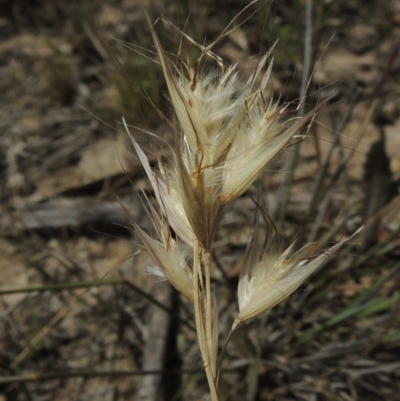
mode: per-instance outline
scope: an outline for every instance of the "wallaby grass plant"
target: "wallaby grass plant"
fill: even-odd
[[[221,393],[220,397],[251,400],[260,399],[350,399],[395,399],[399,391],[397,352],[399,348],[398,309],[399,302],[398,285],[398,275],[400,267],[398,260],[398,245],[399,227],[396,223],[399,207],[399,196],[377,211],[368,210],[368,215],[362,216],[363,203],[375,197],[360,193],[365,182],[354,176],[348,162],[362,168],[360,156],[367,156],[365,149],[354,152],[358,143],[368,139],[370,131],[366,129],[372,125],[383,129],[382,124],[373,120],[375,103],[368,107],[370,85],[354,90],[355,98],[346,104],[349,92],[342,92],[340,104],[329,106],[330,121],[326,124],[332,129],[333,146],[323,144],[319,153],[318,138],[315,143],[315,153],[318,157],[301,155],[292,181],[284,188],[292,196],[288,202],[277,202],[275,198],[277,181],[273,180],[268,188],[269,205],[278,204],[278,211],[270,214],[281,218],[279,222],[288,231],[296,233],[296,227],[303,224],[305,228],[297,238],[296,243],[289,246],[280,240],[281,230],[275,229],[261,199],[266,197],[264,191],[260,197],[253,196],[256,211],[253,219],[249,215],[249,197],[245,196],[225,207],[226,199],[219,197],[229,187],[235,189],[234,181],[236,177],[246,184],[247,164],[253,166],[256,161],[249,158],[240,166],[241,157],[249,153],[256,159],[269,155],[268,147],[258,155],[256,149],[269,140],[276,139],[303,117],[299,111],[297,119],[288,111],[294,107],[270,104],[268,96],[257,89],[271,63],[269,56],[252,87],[248,99],[242,92],[247,82],[241,82],[242,75],[238,71],[237,80],[227,79],[232,88],[236,88],[233,96],[230,96],[226,85],[224,99],[224,114],[219,121],[221,125],[206,133],[205,141],[199,142],[203,139],[201,127],[207,126],[203,116],[212,116],[211,125],[217,120],[219,111],[213,98],[218,96],[218,86],[229,68],[219,59],[212,59],[213,53],[219,53],[215,48],[200,48],[200,52],[204,54],[199,64],[190,64],[187,60],[196,60],[191,51],[199,49],[188,37],[205,37],[205,31],[198,36],[185,25],[185,32],[176,59],[166,42],[176,42],[166,35],[159,34],[162,45],[161,53],[172,76],[171,81],[183,114],[192,125],[193,116],[200,115],[200,122],[195,127],[195,143],[193,147],[185,138],[190,132],[181,123],[179,118],[168,122],[176,133],[177,145],[172,145],[172,156],[166,141],[157,141],[163,148],[147,161],[148,151],[142,141],[135,142],[138,152],[155,185],[155,199],[160,198],[159,206],[151,199],[148,209],[158,232],[152,239],[143,229],[142,216],[135,216],[137,229],[156,261],[148,270],[166,277],[184,294],[175,310],[157,302],[140,278],[130,279],[131,266],[126,266],[129,272],[125,274],[125,267],[113,259],[106,268],[98,274],[89,267],[78,253],[76,243],[89,231],[92,237],[94,226],[83,223],[77,238],[70,238],[70,232],[61,227],[61,236],[58,230],[43,233],[35,228],[26,237],[20,230],[11,247],[8,238],[2,238],[2,257],[9,257],[10,248],[19,245],[15,253],[24,257],[21,278],[25,277],[25,269],[30,273],[28,283],[11,280],[8,288],[8,278],[3,269],[6,260],[2,258],[2,285],[0,289],[1,300],[8,310],[2,310],[1,337],[5,351],[2,356],[4,361],[0,382],[6,398],[35,399],[46,395],[52,399],[104,398],[98,395],[88,395],[93,388],[104,386],[109,390],[113,387],[118,391],[117,398],[132,399],[137,383],[134,378],[144,376],[157,378],[166,373],[167,380],[159,385],[159,390],[180,389],[173,399],[178,399],[184,391],[187,399],[199,399],[199,393],[190,394],[190,385],[206,376],[192,365],[193,351],[198,354],[196,346],[192,344],[193,333],[189,310],[192,305],[197,308],[198,328],[201,339],[200,346],[210,361],[207,366],[212,389],[218,389]],[[139,61],[133,60],[132,66],[125,54],[117,53],[127,74],[120,79],[118,91],[104,92],[104,84],[111,86],[111,80],[103,79],[111,68],[106,59],[95,57],[95,70],[87,56],[92,57],[90,46],[95,42],[85,40],[84,46],[74,47],[83,41],[80,36],[73,47],[79,71],[76,75],[77,95],[88,83],[91,91],[90,101],[97,105],[101,104],[102,92],[106,95],[107,104],[112,105],[110,119],[115,120],[115,114],[122,115],[131,123],[140,124],[135,118],[142,119],[134,108],[142,108],[142,99],[149,107],[151,116],[165,109],[157,104],[158,110],[152,107],[160,93],[162,77],[160,66],[153,62],[153,54],[149,52],[151,61],[147,64],[139,56]],[[296,1],[292,3],[279,2],[277,14],[273,9],[268,14],[277,19],[273,24],[261,22],[257,28],[264,32],[270,31],[278,36],[289,29],[288,37],[296,36],[294,56],[281,38],[273,52],[275,57],[273,72],[277,74],[281,82],[287,82],[296,67],[302,64],[301,52],[305,48],[300,30],[304,27],[300,17],[303,13],[304,2]],[[179,352],[181,360],[170,364],[170,360],[160,358],[163,367],[150,371],[144,362],[146,357],[142,346],[152,347],[151,341],[146,341],[146,327],[144,323],[149,313],[144,313],[142,298],[155,305],[171,315],[171,335],[175,343],[164,343],[162,349],[166,354]],[[333,46],[329,46],[328,54],[337,47],[353,45],[359,39],[346,35],[349,25],[360,20],[362,27],[370,23],[366,17],[372,8],[359,2],[354,2],[363,15],[349,20],[348,9],[333,8],[334,25],[326,31],[329,21],[319,31],[315,17],[312,35],[311,67],[322,50],[317,41],[328,42],[332,29],[339,31]],[[374,67],[387,65],[382,69],[382,78],[376,86],[373,100],[385,104],[390,96],[396,93],[395,84],[386,92],[379,89],[393,83],[395,74],[388,74],[394,66],[384,60],[385,50],[392,41],[380,41],[379,46],[369,42],[368,54],[380,55],[375,58]],[[277,302],[291,290],[289,284],[294,286],[316,267],[326,264],[329,260],[329,254],[341,247],[342,257],[338,261],[314,276],[312,282],[273,310],[262,315],[262,320],[252,317],[272,305],[272,299]],[[371,235],[371,244],[363,244],[362,237],[357,237],[358,247],[340,244],[326,253],[322,253],[328,243],[338,242],[337,237],[347,227],[360,224],[363,220]],[[64,107],[61,114],[57,107],[65,98],[61,87],[61,95],[55,93],[58,102],[47,101],[53,94],[45,90],[35,97],[35,90],[30,93],[30,103],[35,113],[43,111],[41,99],[46,100],[46,111],[58,123],[66,118],[64,112],[70,115],[68,110]],[[43,166],[43,162],[49,164],[52,147],[41,146],[38,158],[28,145],[25,155],[16,154],[16,163],[24,162],[21,171],[31,183],[41,178],[28,173],[32,165]],[[149,42],[140,37],[134,39],[130,33],[122,33],[116,27],[121,25],[121,20],[131,27],[135,25],[136,16],[129,13],[131,2],[123,2],[118,10],[123,17],[115,22],[112,31],[113,36],[123,37],[126,42],[137,42],[149,49]],[[213,211],[221,212],[216,219],[218,226],[215,235],[211,235],[211,245],[207,249],[200,241],[203,230],[200,223],[192,228],[192,221],[198,211],[201,220]],[[261,105],[259,115],[269,110],[273,117],[275,113],[279,118],[272,118],[268,130],[271,134],[271,138],[261,136],[246,147],[252,136],[255,121],[267,121],[258,116],[256,104]],[[229,123],[238,132],[245,126],[245,132],[226,134],[227,142],[237,146],[236,154],[228,144],[218,157],[211,158],[209,149],[216,146],[208,137],[214,139],[225,130]],[[242,265],[239,287],[239,310],[233,312],[234,305],[230,305],[233,285],[236,281],[238,269],[229,270],[231,261],[236,262],[239,249],[244,252],[242,264],[240,260],[235,266]],[[13,113],[22,116],[25,101],[15,105],[11,103],[14,94],[7,91],[5,84],[3,115],[7,116],[6,102],[12,104]],[[151,91],[146,89],[150,80],[142,81],[143,73],[138,71],[143,66],[151,65],[151,77],[156,70],[157,84]],[[14,51],[10,49],[3,61],[16,77],[21,77],[19,63],[15,64]],[[221,348],[215,349],[227,342],[226,337],[236,317],[236,325],[225,357],[221,365]],[[243,227],[244,217],[250,224],[253,220],[253,229],[246,252],[243,248],[243,232],[250,227]],[[129,240],[121,239],[106,242],[115,252],[120,240],[125,243],[124,262],[131,252]],[[309,132],[308,128],[314,118],[302,120],[308,136],[324,134],[314,123]],[[62,34],[70,21],[64,14],[56,20],[57,33]],[[387,176],[381,180],[377,174],[379,184],[369,191],[376,195],[385,192]],[[16,52],[18,61],[29,62],[28,70],[34,74],[35,70],[33,57],[27,58]],[[214,193],[218,208],[208,211],[208,190]],[[21,300],[10,309],[7,294],[21,294]],[[173,385],[169,378],[175,374],[188,382],[181,387]],[[49,238],[61,240],[61,246],[47,250],[46,242]],[[345,2],[321,2],[313,2],[313,13],[319,8]],[[185,208],[186,204],[198,205],[190,221]],[[300,135],[296,134],[282,148],[287,148],[304,136],[304,131]],[[86,127],[84,131],[96,141],[98,129]],[[220,22],[226,17],[224,10],[218,9],[218,16],[213,11],[212,17]],[[349,91],[353,91],[358,83],[344,78],[344,83]],[[145,97],[136,87],[125,92],[125,87],[131,86],[133,81],[145,89]],[[9,270],[19,274],[18,263],[12,256]],[[88,190],[83,187],[85,198],[89,199],[97,191],[96,187]],[[195,24],[203,18],[192,9],[190,19]],[[14,210],[13,200],[3,193],[3,198],[10,210]],[[247,40],[254,53],[257,38],[250,35]],[[47,132],[47,118],[42,118],[39,131]],[[317,167],[304,175],[301,171],[305,164]],[[83,21],[78,35],[87,34],[87,22]],[[5,138],[21,139],[11,128]],[[107,279],[108,272],[118,269],[118,278]],[[234,14],[237,3],[228,2],[225,6]],[[346,149],[346,136],[356,139],[350,146],[351,150]],[[231,46],[230,40],[220,43],[224,52]],[[67,64],[69,74],[61,74],[61,79],[67,82],[72,73]],[[48,67],[65,69],[65,65],[51,62]],[[66,122],[70,134],[79,125]],[[94,112],[103,119],[107,109],[100,109]],[[387,18],[381,19],[389,31],[392,25]],[[29,134],[28,142],[33,144],[37,134]],[[98,262],[91,257],[93,253],[89,250],[90,264],[94,266]],[[264,42],[274,43],[276,39],[271,34]],[[362,117],[353,112],[355,104],[362,112]],[[175,324],[177,313],[185,327]],[[302,104],[316,102],[299,97]],[[187,339],[182,342],[181,331],[188,333]],[[87,14],[101,19],[96,10]],[[120,95],[125,102],[123,108],[116,95]],[[242,108],[234,106],[234,99],[242,103]],[[84,354],[90,357],[88,363],[80,358]],[[202,254],[194,259],[193,248]],[[26,23],[22,32],[32,32]],[[65,141],[71,142],[71,137],[63,133]],[[135,29],[143,33],[142,25],[138,24]],[[101,5],[97,2],[92,2],[89,8]],[[371,160],[374,167],[378,164],[374,156]],[[108,255],[104,252],[100,258],[103,262]],[[251,323],[238,330],[242,322]],[[118,376],[124,376],[127,380],[114,380]],[[20,17],[21,10],[15,9],[15,15]],[[66,195],[72,197],[79,193],[75,191]],[[193,195],[193,200],[186,201],[187,195]],[[209,304],[213,313],[209,314],[206,309]],[[219,327],[219,337],[215,333],[217,323]],[[63,192],[56,192],[55,196],[64,196]],[[115,200],[115,192],[107,194]],[[211,342],[207,335],[211,326]],[[354,255],[350,248],[355,248],[358,255]],[[156,292],[163,288],[156,283]],[[295,95],[291,91],[288,98],[293,99]],[[213,36],[213,32],[207,31],[208,38]],[[210,12],[206,10],[202,16],[209,16]],[[207,280],[211,276],[211,284],[207,287]],[[9,167],[9,162],[5,160],[4,167]],[[295,3],[299,12],[293,12]],[[31,7],[26,7],[27,13],[31,13]],[[393,56],[399,48],[393,47]],[[213,61],[215,69],[208,68]],[[281,123],[282,131],[275,129]],[[310,139],[301,145],[310,145]],[[159,13],[161,2],[156,4]],[[303,248],[304,243],[314,243]],[[219,361],[215,364],[217,350]],[[49,78],[46,71],[42,78]],[[26,88],[33,88],[27,81]],[[54,56],[66,56],[63,52]],[[220,53],[229,59],[228,53]],[[321,98],[327,93],[321,90]],[[147,283],[151,278],[143,276]],[[82,385],[76,384],[76,376]],[[6,141],[3,151],[8,150]],[[15,84],[16,80],[8,79],[11,83]],[[149,127],[148,115],[144,113]],[[210,75],[209,70],[218,70]],[[207,165],[204,157],[210,158]],[[129,391],[125,391],[126,385],[130,386]],[[235,110],[230,112],[228,104]],[[211,294],[207,299],[207,288]],[[60,89],[57,85],[53,85],[55,90]],[[61,310],[57,311],[58,305],[62,305]],[[235,126],[235,112],[238,122]],[[109,133],[109,127],[102,128]],[[59,80],[59,70],[55,80]],[[13,34],[9,39],[16,40]],[[137,177],[133,176],[135,186]],[[284,176],[287,169],[283,166]],[[67,127],[63,121],[61,127]],[[265,166],[271,170],[271,164]],[[49,179],[53,176],[49,170]],[[140,261],[134,267],[141,266]],[[247,54],[247,49],[240,52]],[[84,103],[91,110],[90,104]],[[63,174],[68,175],[68,168]],[[323,151],[329,149],[328,155]],[[218,310],[219,319],[215,317]],[[306,226],[305,221],[312,223]],[[217,264],[220,270],[214,269]],[[385,9],[386,4],[379,7]],[[279,20],[283,16],[283,24]],[[137,173],[135,165],[133,173]],[[241,241],[237,241],[238,233]],[[62,396],[63,390],[67,397]],[[149,103],[147,97],[153,100]],[[234,68],[232,75],[237,72]]]
[[[193,338],[193,325],[188,306],[195,306],[201,350],[205,355],[211,388],[223,398],[254,400],[259,399],[394,399],[399,392],[397,352],[400,336],[398,325],[398,260],[399,228],[395,223],[398,212],[399,197],[361,217],[363,197],[358,194],[363,180],[351,178],[350,157],[360,166],[359,154],[353,151],[373,120],[374,106],[365,107],[367,90],[346,105],[346,93],[341,95],[341,104],[329,106],[334,142],[328,152],[306,160],[318,168],[303,178],[301,165],[293,168],[293,180],[284,188],[291,195],[290,202],[277,202],[282,225],[275,229],[263,204],[266,192],[254,196],[255,213],[252,233],[246,250],[234,240],[233,232],[236,228],[243,239],[243,221],[253,221],[248,214],[249,196],[230,202],[265,167],[271,141],[286,149],[300,139],[297,134],[284,145],[283,135],[296,123],[307,129],[315,118],[289,112],[306,100],[284,106],[275,104],[259,87],[272,63],[269,55],[248,93],[240,73],[215,56],[217,47],[199,47],[185,34],[175,58],[160,33],[161,51],[176,102],[182,114],[168,124],[176,131],[177,145],[159,141],[163,148],[149,161],[142,141],[133,142],[154,185],[155,198],[147,207],[158,232],[152,239],[143,229],[145,223],[137,215],[136,227],[156,262],[148,270],[168,278],[186,299],[181,298],[177,308],[169,308],[154,299],[142,280],[113,260],[98,274],[87,266],[70,241],[85,240],[86,230],[75,239],[62,227],[46,234],[34,228],[25,236],[26,231],[17,231],[18,253],[28,255],[19,269],[13,258],[9,270],[32,274],[27,284],[13,281],[15,288],[0,288],[2,298],[1,341],[5,348],[1,384],[6,398],[51,399],[91,398],[90,392],[96,385],[118,388],[118,400],[138,398],[137,381],[131,377],[171,375],[156,389],[180,389],[174,398],[200,399],[200,393],[190,394],[190,385],[206,376],[193,367],[193,349],[198,354]],[[125,107],[118,103],[118,114],[129,110],[129,122],[137,123],[138,113],[132,111],[143,98],[139,90],[124,91],[134,80],[156,104],[163,78],[159,64],[134,60],[125,62],[125,54],[118,52],[123,68],[128,71],[119,84]],[[152,347],[144,332],[153,324],[146,322],[148,301],[170,315],[174,343],[160,348],[179,352],[182,360],[174,363],[160,354],[160,367],[149,370],[143,346]],[[341,243],[324,253],[322,248],[336,240],[345,227],[359,224],[364,220],[371,246],[364,244],[360,235],[355,256],[346,245],[338,262],[314,277],[312,283],[258,319],[253,318],[286,295],[318,265],[324,264]],[[36,135],[31,133],[24,154],[18,153],[15,157],[28,181],[34,182],[28,172],[32,167],[42,167],[52,153],[46,142],[38,148]],[[94,42],[87,41],[82,52],[74,52],[79,70],[75,83],[79,94],[88,77],[106,76],[110,68],[107,57],[95,58],[96,68],[88,67],[87,51]],[[298,35],[294,60],[281,39],[275,50],[274,71],[283,83],[288,80],[288,64],[301,60],[302,35]],[[240,249],[244,253],[238,291],[239,308],[231,304],[231,289],[238,286],[233,271],[224,271],[225,276],[214,268],[219,262],[227,270]],[[344,132],[356,140],[351,151],[344,146],[342,133],[348,122],[357,122],[356,104],[364,112],[360,129]],[[57,72],[53,90],[78,72],[60,62],[47,65]],[[311,222],[291,246],[281,240],[283,227],[294,232],[300,221]],[[55,96],[60,102],[48,102],[45,90],[39,96],[47,101],[45,111],[59,121],[57,106],[67,98],[62,93]],[[90,99],[97,105],[101,102],[101,85],[111,83],[101,78],[91,89]],[[330,34],[314,26],[313,53],[319,53],[318,39],[328,42]],[[292,8],[283,13],[290,36],[298,34]],[[18,65],[12,64],[15,42],[4,59],[10,71],[19,72]],[[95,237],[96,248],[88,259],[99,257],[99,247],[112,242]],[[232,324],[236,325],[223,361],[221,352]],[[153,76],[157,74],[157,88],[147,89],[148,81],[140,82],[145,75]],[[255,29],[282,33],[279,26],[267,23]],[[200,63],[190,64],[186,59],[193,60],[191,49],[204,53]],[[134,24],[125,1],[121,6],[123,20]],[[46,240],[50,237],[62,241],[62,246],[48,248]],[[19,302],[11,307],[6,294],[22,295]],[[184,386],[167,380],[173,375],[188,381]],[[61,133],[66,143],[74,142],[69,129]],[[306,136],[322,134],[314,122]],[[108,279],[107,274],[117,267],[121,277]],[[133,37],[113,30],[114,35],[131,42]],[[377,89],[390,78],[388,65]],[[2,278],[7,283],[3,260],[6,249],[2,248]],[[333,15],[341,22],[349,16],[344,12]],[[117,98],[106,92],[110,104],[117,105]],[[82,189],[90,199],[97,189]],[[257,130],[257,121],[269,127],[266,131]],[[215,236],[207,231],[218,220]],[[149,48],[149,42],[140,37],[137,42]],[[132,252],[127,240],[124,259]],[[384,193],[384,185],[377,185],[377,194]],[[191,125],[195,141],[188,141]],[[7,91],[5,86],[4,99],[14,99]],[[84,131],[91,136],[95,131],[86,126]],[[118,376],[124,376],[123,385],[114,380]],[[78,35],[88,31],[84,22]],[[94,227],[82,224],[92,235]],[[2,246],[10,240],[4,233]],[[128,382],[129,391],[119,391]],[[196,25],[200,17],[190,16]],[[104,117],[104,111],[96,111],[98,117]],[[248,179],[248,165],[254,174]],[[141,261],[135,260],[135,268],[141,267]],[[182,326],[175,324],[178,313]],[[243,322],[251,323],[236,331]],[[265,124],[264,114],[272,117]],[[109,248],[118,249],[114,240]],[[305,4],[297,2],[299,12]],[[249,35],[252,52],[255,44]],[[269,195],[276,189],[273,181]],[[378,54],[385,54],[380,44]],[[55,196],[64,196],[55,189]],[[7,200],[12,211],[12,199]],[[157,112],[151,107],[150,116]]]
[[[148,202],[148,210],[159,239],[152,238],[132,220],[132,224],[155,263],[151,271],[163,276],[193,305],[199,347],[213,401],[219,400],[218,383],[221,363],[218,353],[218,300],[214,295],[211,283],[212,269],[211,251],[218,221],[224,207],[244,193],[255,181],[279,152],[289,145],[298,132],[308,128],[319,110],[327,101],[322,102],[302,117],[291,117],[287,105],[283,105],[265,95],[270,78],[273,60],[271,55],[273,48],[261,58],[248,81],[241,85],[237,65],[229,66],[211,50],[216,43],[231,31],[230,23],[217,40],[207,46],[197,43],[184,33],[174,61],[170,61],[161,45],[153,25],[149,20],[150,29],[166,82],[177,121],[166,119],[175,136],[175,142],[171,149],[172,156],[167,160],[161,154],[157,155],[157,169],[152,168],[145,153],[134,138],[129,134],[138,157],[152,185],[158,209]],[[294,291],[330,256],[340,249],[352,237],[338,243],[319,255],[315,255],[313,243],[298,250],[295,243],[286,248],[282,246],[267,211],[262,208],[259,201],[255,201],[257,208],[252,235],[245,253],[238,286],[239,311],[233,322],[231,333],[242,323],[253,319],[279,303]],[[200,56],[193,65],[185,60],[184,47],[186,41],[200,49]],[[265,239],[261,240],[259,214],[264,216],[267,232]],[[217,64],[218,70],[207,71],[204,62],[207,57]],[[181,243],[185,243],[192,249],[192,256],[182,250]],[[123,118],[123,124],[129,133],[128,125]]]

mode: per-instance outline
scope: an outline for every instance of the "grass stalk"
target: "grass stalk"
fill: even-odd
[[[217,348],[213,346],[212,325],[212,319],[213,313],[212,308],[210,266],[211,256],[202,246],[197,239],[194,244],[193,279],[194,305],[195,319],[199,346],[204,365],[206,375],[210,391],[212,401],[219,401],[219,396],[217,387],[215,362],[217,355],[213,355]]]

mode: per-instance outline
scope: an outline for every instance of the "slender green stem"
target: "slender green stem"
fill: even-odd
[[[41,292],[52,291],[73,290],[77,289],[113,285],[122,284],[126,283],[124,279],[116,278],[117,279],[97,280],[88,280],[84,281],[50,284],[41,285],[41,284],[31,286],[23,287],[6,287],[0,288],[0,295],[7,295],[20,293]]]
[[[14,286],[16,287],[0,287],[0,296],[22,293],[42,292],[84,289],[90,290],[91,288],[103,286],[124,285],[128,286],[155,305],[170,314],[174,314],[174,311],[155,299],[152,295],[144,291],[138,286],[123,277],[118,277],[120,278],[88,280],[63,283],[47,284],[40,284],[24,287]],[[195,330],[195,328],[184,319],[179,319],[179,321],[191,330]]]
[[[202,372],[202,369],[171,369],[169,368],[165,370],[139,370],[135,369],[119,370],[103,370],[81,369],[51,372],[34,372],[24,373],[20,375],[0,376],[0,385],[15,383],[19,383],[41,381],[60,379],[78,378],[105,377],[135,376],[156,375],[190,374],[197,374]]]

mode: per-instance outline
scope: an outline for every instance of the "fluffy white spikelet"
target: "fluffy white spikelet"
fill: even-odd
[[[174,65],[167,59],[151,23],[151,31],[169,91],[171,101],[180,125],[176,130],[176,143],[173,166],[166,166],[159,164],[160,170],[157,174],[151,170],[144,154],[134,142],[136,150],[150,180],[161,208],[173,228],[182,240],[191,245],[194,237],[202,243],[205,249],[210,249],[216,223],[223,207],[245,192],[265,169],[274,156],[287,145],[294,135],[311,121],[320,105],[304,117],[289,120],[284,119],[285,109],[271,100],[267,102],[263,96],[271,74],[272,62],[269,51],[259,62],[254,72],[244,85],[240,85],[236,66],[226,67],[222,60],[208,49],[196,44],[203,52],[195,69],[179,57]],[[220,72],[200,72],[200,62],[206,55],[219,62]],[[255,84],[261,82],[257,88]]]
[[[310,258],[312,244],[307,245],[290,257],[294,243],[282,252],[272,238],[267,238],[265,251],[260,249],[258,243],[258,224],[256,224],[251,241],[249,242],[239,280],[238,291],[239,312],[232,326],[232,331],[240,324],[261,314],[278,304],[296,290],[325,260],[336,252],[345,244],[362,230],[362,227],[347,239],[338,243],[314,258]]]
[[[159,168],[158,172],[153,171],[144,152],[139,145],[131,135],[124,119],[123,123],[129,135],[137,153],[140,161],[149,179],[155,194],[159,206],[164,216],[167,218],[168,222],[181,239],[189,245],[192,245],[195,235],[186,215],[183,204],[182,193],[178,179],[178,174],[174,166],[165,167],[160,159],[158,162]]]
[[[193,294],[192,275],[191,271],[187,265],[183,254],[179,248],[177,243],[172,238],[164,239],[162,244],[152,238],[138,226],[134,224],[135,229],[139,235],[143,243],[148,251],[152,256],[157,266],[161,268],[165,276],[174,287],[187,298],[191,301],[193,300]]]

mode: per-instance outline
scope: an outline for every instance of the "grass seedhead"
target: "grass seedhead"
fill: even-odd
[[[169,162],[158,156],[158,170],[152,169],[144,152],[132,137],[132,142],[153,188],[161,216],[152,217],[162,242],[155,241],[136,224],[132,223],[154,260],[174,287],[193,303],[198,341],[213,401],[219,401],[218,384],[219,373],[218,358],[218,308],[211,284],[211,250],[217,223],[223,208],[247,191],[276,155],[290,144],[299,131],[309,128],[319,110],[328,102],[329,98],[319,104],[304,116],[293,118],[288,117],[287,105],[282,106],[273,99],[266,98],[266,90],[271,75],[272,61],[269,51],[259,62],[253,73],[244,85],[240,84],[239,71],[235,65],[229,66],[211,51],[213,44],[205,48],[183,33],[183,38],[201,50],[201,54],[194,66],[183,60],[184,54],[181,41],[174,64],[167,58],[153,27],[149,21],[150,29],[167,85],[171,102],[179,125],[169,124],[174,131],[175,145],[171,147]],[[361,230],[318,255],[314,255],[315,248],[312,243],[294,253],[295,243],[284,249],[274,235],[268,235],[262,247],[259,241],[257,212],[253,234],[246,251],[238,286],[239,312],[234,321],[231,332],[244,322],[254,318],[273,307],[294,292],[325,260],[336,252]],[[193,254],[193,264],[190,268],[179,250],[177,241],[171,238],[171,228],[179,238],[191,247]],[[218,68],[208,72],[203,64],[207,56],[216,63]],[[271,220],[267,218],[270,230],[274,232]]]
[[[318,269],[325,260],[336,252],[362,230],[361,227],[351,236],[347,239],[342,241],[315,257],[312,253],[314,248],[309,244],[290,256],[293,252],[293,244],[285,249],[281,249],[275,238],[267,238],[266,247],[259,261],[255,263],[252,257],[253,250],[255,249],[256,253],[260,253],[253,239],[249,243],[248,249],[252,251],[247,253],[240,276],[238,290],[239,312],[233,324],[232,330],[238,327],[241,323],[254,318],[270,309],[285,299],[292,293],[314,272]],[[253,238],[257,238],[258,234],[254,233]]]

